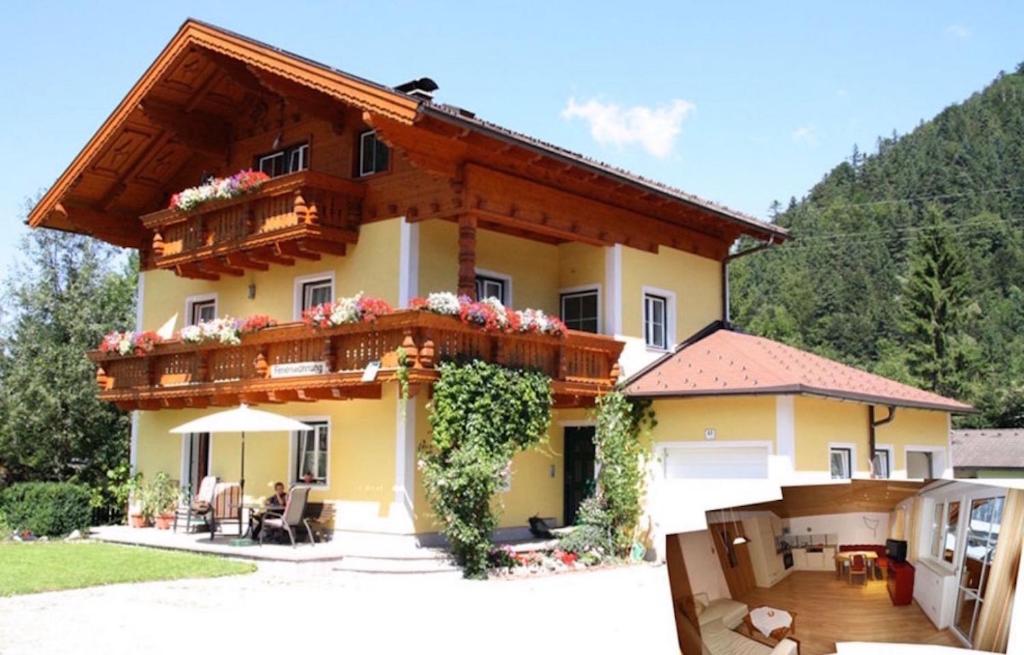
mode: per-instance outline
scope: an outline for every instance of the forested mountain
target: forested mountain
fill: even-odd
[[[878,139],[873,154],[864,154],[855,147],[851,157],[834,168],[802,199],[773,207],[774,220],[791,230],[792,242],[736,261],[731,265],[732,319],[742,329],[786,342],[878,373],[972,402],[981,412],[957,421],[976,426],[1024,426],[1024,63],[1014,74],[1000,74],[987,88],[906,134]]]

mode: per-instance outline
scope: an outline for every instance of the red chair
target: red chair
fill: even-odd
[[[854,575],[860,575],[863,581],[862,584],[866,584],[867,580],[867,569],[866,558],[860,554],[855,554],[851,557],[851,561],[848,574],[850,583],[852,584]]]

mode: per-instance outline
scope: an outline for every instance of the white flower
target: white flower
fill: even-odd
[[[454,293],[448,292],[435,292],[429,294],[426,299],[426,308],[430,311],[438,314],[454,316],[458,316],[460,312],[460,305],[458,297]]]
[[[496,297],[487,297],[480,302],[490,307],[495,313],[498,326],[504,329],[508,326],[508,316],[507,311],[503,304]]]
[[[198,343],[202,341],[203,336],[201,328],[195,324],[182,328],[179,334],[183,342],[190,343]]]

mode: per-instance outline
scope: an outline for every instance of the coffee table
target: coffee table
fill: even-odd
[[[790,636],[795,630],[796,613],[765,606],[760,606],[752,609],[744,618],[741,626],[745,631],[745,636],[759,642],[773,647],[782,640]],[[760,627],[768,627],[768,633],[763,632]]]

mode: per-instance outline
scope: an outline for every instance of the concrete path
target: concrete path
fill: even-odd
[[[217,579],[118,585],[0,599],[0,655],[86,653],[158,655],[187,652],[277,653],[302,652],[410,653],[414,652],[479,653],[615,652],[678,653],[665,566],[642,565],[533,578],[473,582],[450,575],[374,575],[340,571],[332,564],[263,562],[253,575]]]

